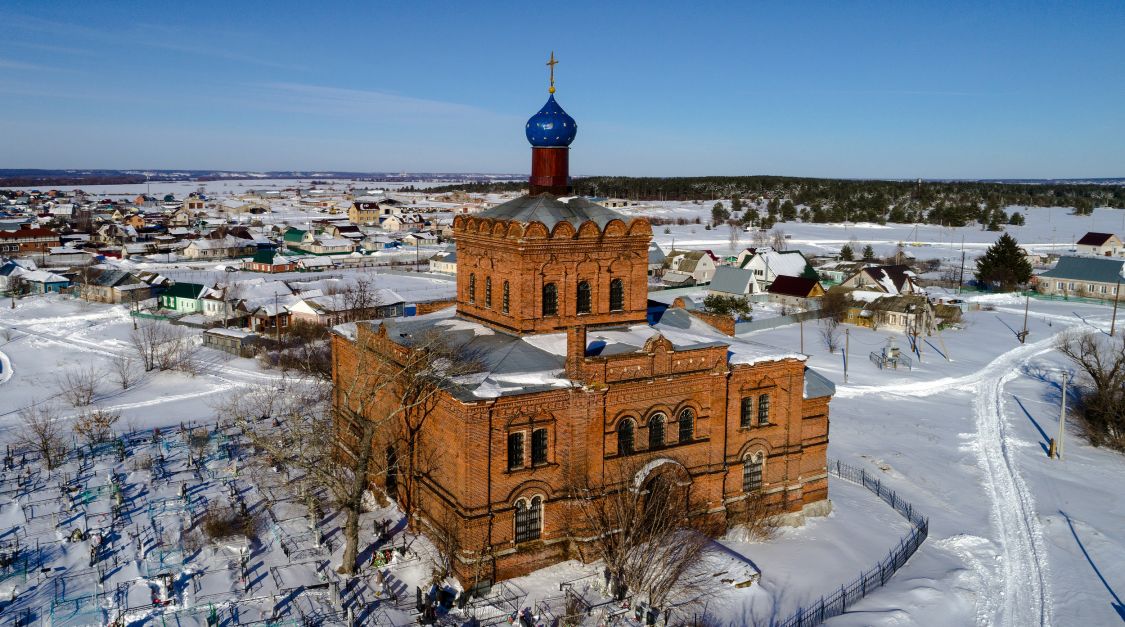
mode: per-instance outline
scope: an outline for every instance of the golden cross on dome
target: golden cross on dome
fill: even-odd
[[[549,93],[555,93],[554,80],[554,67],[558,62],[555,58],[552,50],[550,57],[550,60],[546,64],[550,70],[550,82]]]

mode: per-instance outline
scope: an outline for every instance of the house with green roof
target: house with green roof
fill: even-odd
[[[1062,256],[1055,267],[1032,278],[1038,292],[1045,294],[1072,297],[1083,297],[1110,300],[1118,298],[1121,284],[1125,282],[1125,277],[1122,273],[1125,268],[1125,260],[1101,257],[1071,256]]]
[[[187,314],[201,312],[203,307],[201,297],[206,288],[204,285],[184,282],[176,282],[169,287],[160,295],[160,304],[161,308],[180,313]]]

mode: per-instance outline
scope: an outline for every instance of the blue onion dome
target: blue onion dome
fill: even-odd
[[[531,145],[537,147],[568,147],[576,137],[577,125],[574,119],[561,108],[552,94],[544,106],[528,120],[526,127],[526,137]]]

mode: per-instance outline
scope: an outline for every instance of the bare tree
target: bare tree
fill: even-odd
[[[108,410],[97,409],[91,412],[83,414],[77,418],[74,424],[74,433],[85,443],[92,446],[110,440],[113,435],[113,428],[120,418],[120,413]]]
[[[780,252],[786,250],[788,244],[785,232],[778,228],[774,228],[770,233],[770,244],[773,249]]]
[[[592,545],[596,554],[605,564],[616,599],[623,599],[629,590],[645,595],[653,606],[662,607],[671,600],[690,601],[702,594],[704,582],[699,567],[711,544],[706,535],[693,527],[689,518],[689,500],[685,488],[667,474],[643,478],[643,469],[639,462],[621,464],[607,473],[604,486],[588,485],[579,491],[579,502],[584,534],[593,537]]]
[[[728,221],[728,241],[732,254],[736,253],[741,239],[742,229],[736,220]]]
[[[1081,333],[1069,332],[1060,336],[1056,348],[1081,371],[1083,378],[1077,381],[1080,392],[1080,402],[1078,408],[1086,435],[1093,445],[1104,445],[1125,452],[1125,338],[1112,338],[1097,332]]]
[[[18,446],[32,450],[39,455],[46,470],[50,472],[60,464],[65,457],[65,436],[66,428],[56,410],[51,405],[34,403],[18,412],[21,428],[17,430],[15,439]]]
[[[137,373],[133,359],[127,356],[118,356],[112,360],[111,365],[114,378],[124,391],[137,382]]]
[[[839,322],[832,318],[826,318],[821,321],[820,330],[821,339],[826,349],[833,355],[840,346]]]
[[[85,407],[91,405],[96,395],[100,377],[93,367],[80,367],[78,368],[68,369],[56,375],[56,387],[60,395],[73,407]]]
[[[194,375],[197,371],[196,354],[198,349],[191,336],[181,328],[156,322],[152,322],[142,325],[131,333],[130,341],[145,371],[178,369]]]

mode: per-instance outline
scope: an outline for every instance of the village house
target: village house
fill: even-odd
[[[863,268],[843,281],[841,285],[848,288],[870,291],[875,291],[891,295],[919,293],[925,291],[915,284],[916,275],[907,265],[883,265]]]
[[[403,203],[392,198],[382,197],[362,197],[355,200],[348,209],[348,221],[354,225],[378,225],[383,217],[397,216]]]
[[[736,261],[737,267],[753,271],[756,278],[756,291],[764,291],[780,276],[819,278],[815,271],[800,251],[777,251],[767,247],[742,250]]]
[[[70,285],[70,281],[66,277],[44,270],[36,270],[21,274],[19,278],[27,285],[29,293],[34,294],[59,293],[67,289]]]
[[[457,265],[456,252],[452,251],[434,255],[429,260],[429,268],[430,272],[448,274],[456,274]]]
[[[1093,232],[1088,232],[1076,242],[1076,252],[1080,254],[1085,254],[1099,256],[1125,256],[1125,246],[1122,241],[1116,234]]]
[[[154,291],[152,287],[133,274],[124,270],[105,268],[91,268],[83,273],[78,287],[81,297],[90,301],[115,304],[139,302],[153,297]]]
[[[400,502],[406,497],[417,506],[409,524],[426,534],[437,524],[447,525],[460,541],[450,565],[464,586],[518,576],[567,559],[593,560],[588,541],[603,530],[584,527],[580,498],[574,485],[598,491],[673,489],[681,491],[696,523],[716,534],[742,519],[759,503],[795,521],[829,512],[826,455],[832,383],[806,366],[804,355],[728,337],[682,310],[668,310],[657,324],[647,323],[649,246],[653,235],[647,218],[625,216],[581,198],[569,198],[566,151],[577,127],[552,99],[526,128],[533,154],[529,194],[476,214],[454,217],[457,262],[457,306],[421,316],[361,322],[337,327],[332,335],[334,396],[339,440],[345,455],[356,455],[361,421],[375,419],[373,408],[395,402],[387,387],[370,388],[376,399],[356,404],[377,373],[392,371],[433,338],[471,353],[476,371],[439,390],[419,438],[430,450],[417,454],[436,461],[423,472],[407,476],[407,454],[396,424],[377,427],[372,443],[378,472],[371,473],[372,486]]]
[[[47,253],[51,248],[60,246],[59,234],[49,229],[34,227],[27,223],[22,223],[17,230],[0,230],[0,254],[12,256],[20,254],[37,253]]]
[[[248,256],[257,253],[257,246],[253,241],[239,238],[230,235],[226,235],[218,239],[202,238],[193,240],[183,249],[182,254],[186,259],[228,259]]]
[[[917,335],[930,335],[935,324],[935,308],[923,294],[901,294],[874,298],[867,302],[857,317],[847,321],[876,330],[885,330]]]
[[[717,260],[707,251],[700,250],[692,251],[673,250],[666,255],[663,264],[663,280],[666,284],[683,285],[695,285],[709,283],[714,275],[717,265]],[[646,249],[646,273],[647,271],[647,247]]]
[[[824,296],[825,292],[823,287],[818,281],[802,276],[794,276],[782,275],[776,277],[767,289],[769,302],[794,307],[809,309],[815,308],[817,300]]]
[[[251,259],[243,262],[243,269],[249,271],[269,273],[279,273],[296,271],[298,267],[297,261],[293,258],[281,255],[277,251],[270,249],[264,249],[256,252]]]
[[[1033,277],[1032,281],[1040,293],[1066,297],[1082,297],[1109,300],[1118,299],[1120,286],[1125,280],[1122,273],[1125,268],[1125,260],[1099,257],[1062,256],[1054,268]]]
[[[253,357],[258,343],[258,334],[238,329],[216,327],[205,330],[202,334],[203,346],[222,351],[238,357]]]
[[[374,291],[369,303],[363,304],[343,293],[302,298],[295,303],[286,307],[292,324],[300,322],[322,326],[331,326],[362,319],[376,319],[403,316],[405,303],[403,298],[391,290],[381,288]]]
[[[709,293],[724,296],[745,296],[761,292],[756,283],[756,278],[753,270],[719,265],[716,269],[709,287]]]
[[[201,284],[182,282],[176,282],[167,287],[159,298],[160,307],[173,312],[185,314],[197,313],[202,311],[202,303],[200,297],[207,288]]]

